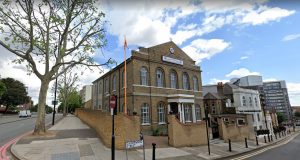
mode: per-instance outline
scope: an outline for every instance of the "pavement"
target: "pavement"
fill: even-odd
[[[58,123],[48,130],[47,134],[43,136],[26,136],[21,139],[11,147],[11,151],[17,159],[32,160],[38,160],[42,159],[47,160],[106,160],[111,159],[111,152],[110,148],[105,147],[97,136],[96,132],[88,126],[82,122],[75,116],[67,116]],[[248,148],[245,148],[245,142],[232,142],[232,152],[228,152],[228,143],[224,143],[224,141],[219,139],[210,140],[211,152],[210,156],[208,153],[207,146],[187,147],[177,148],[165,146],[162,148],[156,148],[156,159],[167,160],[197,160],[224,159],[237,155],[238,155],[267,147],[271,144],[275,144],[292,135],[296,135],[294,133],[279,139],[273,141],[275,142],[265,143],[263,137],[259,138],[259,145],[258,147],[254,141],[248,141]],[[139,160],[143,159],[143,149],[136,149],[128,151],[128,160]],[[116,159],[121,160],[126,160],[126,152],[123,150],[116,150]],[[152,149],[147,147],[145,150],[145,160],[152,160]],[[148,138],[144,141],[153,140],[156,138]],[[145,142],[146,144],[150,144],[152,142]]]

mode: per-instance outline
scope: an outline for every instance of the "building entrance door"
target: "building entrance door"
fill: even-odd
[[[170,103],[170,105],[171,113],[176,115],[177,113],[178,115],[178,103]]]
[[[219,130],[218,126],[219,128],[217,118],[212,118],[211,121],[212,119],[211,124],[211,126],[213,138],[219,138]]]

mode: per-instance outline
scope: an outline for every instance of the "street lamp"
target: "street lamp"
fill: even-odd
[[[206,128],[207,138],[208,148],[208,152],[210,156],[210,145],[209,140],[208,127],[208,107],[205,107],[205,114]]]
[[[55,82],[55,86],[54,95],[54,99],[53,103],[54,107],[53,111],[52,124],[53,125],[54,125],[55,115],[56,112],[55,109],[57,103],[56,98],[57,84],[57,78],[56,76]]]
[[[265,105],[266,107],[265,102],[265,98],[263,94],[260,94],[260,97],[263,110],[264,114],[266,128],[267,132],[268,140],[270,143],[270,136],[269,133],[270,135],[270,130],[268,128],[266,116],[266,112]]]

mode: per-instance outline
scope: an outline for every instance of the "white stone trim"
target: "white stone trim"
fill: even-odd
[[[169,99],[167,100],[169,104],[170,103],[174,102],[179,103],[193,103],[193,105],[195,101],[193,100],[195,99],[189,99],[177,98],[175,99]]]
[[[153,88],[168,89],[182,91],[188,91],[197,92],[195,93],[200,92],[202,93],[203,91],[188,90],[183,89],[171,88],[163,87],[151,86],[147,85],[149,86],[144,85],[136,84],[131,85],[135,87],[140,87]]]

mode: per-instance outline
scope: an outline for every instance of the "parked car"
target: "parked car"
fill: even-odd
[[[19,113],[19,117],[21,118],[22,117],[31,117],[31,113],[30,110],[21,110]]]

